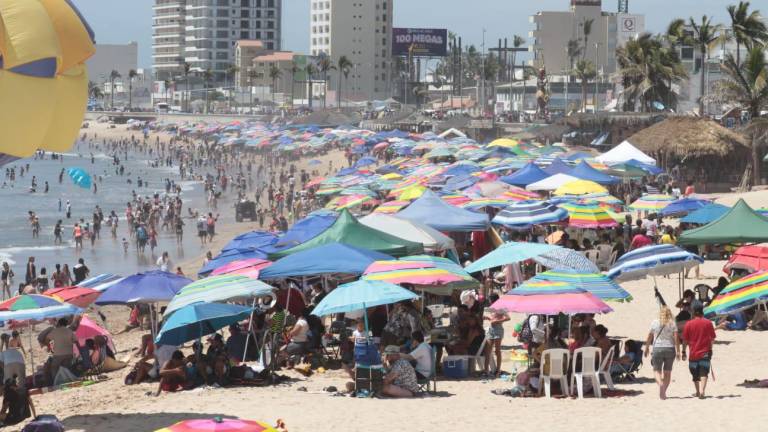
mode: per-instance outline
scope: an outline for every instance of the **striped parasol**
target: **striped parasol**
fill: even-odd
[[[36,309],[62,305],[63,302],[50,296],[34,294],[25,294],[13,297],[0,303],[0,311],[16,311]]]
[[[407,201],[389,201],[381,204],[374,210],[374,213],[393,214],[397,213],[399,211],[411,203]]]
[[[676,200],[673,196],[664,194],[646,194],[641,197],[630,205],[629,208],[634,211],[643,211],[656,212],[661,210]]]
[[[610,228],[618,225],[616,221],[607,213],[605,209],[601,207],[596,203],[569,202],[561,204],[558,207],[566,210],[569,215],[569,220],[568,225],[572,227],[592,229],[601,228]]]
[[[648,276],[658,276],[678,273],[696,266],[705,262],[702,258],[678,247],[673,245],[651,245],[630,251],[622,256],[607,273],[608,278],[618,281],[626,281],[642,279]]]
[[[492,309],[499,310],[503,310],[514,313],[537,314],[548,315],[588,313],[607,313],[613,310],[601,300],[588,292],[569,292],[557,294],[543,294],[521,295],[516,294],[517,289],[513,289],[509,294],[503,296],[489,307]]]
[[[195,303],[206,302],[222,302],[236,300],[248,300],[253,298],[273,295],[273,287],[261,281],[244,276],[229,274],[210,277],[198,280],[185,286],[172,298],[167,307],[166,315],[185,306]]]
[[[376,201],[373,197],[366,195],[344,195],[335,198],[328,203],[325,207],[326,209],[337,210],[354,207],[360,205],[367,203],[372,203]]]
[[[562,270],[551,270],[537,274],[530,280],[531,282],[546,281],[556,283],[567,283],[591,293],[604,301],[632,301],[632,296],[615,282],[603,274],[597,273],[584,273],[577,271],[564,269]]]
[[[599,184],[595,182],[587,180],[575,180],[562,185],[553,192],[553,195],[582,195],[598,193],[607,193],[607,189]]]
[[[565,210],[553,205],[546,201],[522,201],[520,202],[511,204],[493,218],[492,222],[512,229],[521,230],[527,230],[536,225],[554,224],[564,221],[568,218],[568,212]]]
[[[156,432],[276,432],[278,431],[265,423],[250,420],[232,419],[223,419],[219,417],[212,419],[194,419],[181,421],[175,424],[155,431]]]
[[[500,199],[486,198],[477,198],[462,204],[459,206],[468,210],[475,210],[475,211],[484,209],[487,207],[497,208],[501,209],[506,207],[510,204],[508,201]]]
[[[241,275],[256,279],[257,279],[261,270],[272,264],[272,262],[270,261],[257,258],[251,258],[247,259],[233,261],[215,269],[211,273],[212,276],[227,274]]]
[[[552,269],[568,269],[578,271],[584,273],[599,273],[600,271],[598,267],[582,254],[574,250],[565,248],[558,248],[534,257],[533,260],[545,267]]]
[[[746,309],[756,305],[768,303],[768,271],[762,270],[744,277],[733,282],[728,285],[718,294],[704,310],[705,315],[709,317],[717,315],[725,315]]]
[[[542,200],[541,196],[534,192],[525,190],[525,189],[515,186],[511,186],[508,190],[496,198],[506,199],[514,201]]]

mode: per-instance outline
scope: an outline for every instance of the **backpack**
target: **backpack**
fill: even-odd
[[[518,337],[518,341],[522,343],[530,343],[533,338],[533,334],[530,325],[530,317],[526,317],[526,318],[522,324],[522,327],[519,333]]]
[[[55,415],[39,415],[22,429],[22,432],[64,432],[65,430],[62,424]]]

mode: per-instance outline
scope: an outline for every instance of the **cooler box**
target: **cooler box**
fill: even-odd
[[[469,360],[468,356],[455,355],[457,356],[448,356],[443,359],[443,374],[445,377],[458,379],[467,378],[469,374]]]
[[[367,366],[381,364],[381,357],[377,346],[370,342],[366,343],[356,343],[354,347],[354,357],[355,363]]]

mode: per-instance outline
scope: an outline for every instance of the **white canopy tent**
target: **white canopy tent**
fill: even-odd
[[[632,160],[656,166],[656,160],[642,152],[629,142],[625,140],[620,144],[609,151],[595,158],[599,162],[609,165],[624,163]]]
[[[422,243],[426,250],[435,251],[452,250],[456,247],[454,240],[439,231],[417,221],[408,220],[385,214],[373,213],[360,219],[359,222],[374,229],[396,236],[403,239],[415,242]]]
[[[579,178],[570,175],[559,173],[543,179],[537,182],[529,184],[525,189],[532,191],[553,191],[566,184],[575,181],[579,180]]]

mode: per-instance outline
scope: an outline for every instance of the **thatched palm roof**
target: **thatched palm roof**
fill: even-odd
[[[684,117],[671,117],[661,122],[644,129],[627,139],[631,143],[641,150],[648,153],[666,153],[673,156],[684,157],[716,156],[723,157],[749,146],[749,142],[741,135],[726,128],[714,121],[695,117]]]

